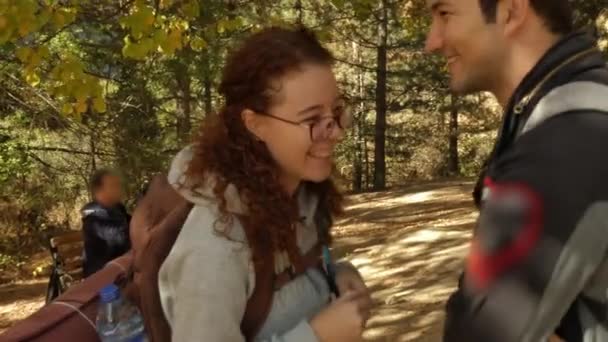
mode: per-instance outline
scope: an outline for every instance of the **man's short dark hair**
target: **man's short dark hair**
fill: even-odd
[[[546,25],[551,32],[558,34],[566,34],[571,33],[574,29],[574,14],[569,0],[530,0],[532,7],[539,16],[544,19]],[[485,17],[488,22],[494,22],[496,19],[497,5],[499,0],[479,0],[480,6]]]
[[[104,180],[107,176],[113,176],[114,174],[113,172],[107,169],[102,169],[95,171],[91,176],[89,184],[91,191],[94,193],[98,190],[103,186]]]

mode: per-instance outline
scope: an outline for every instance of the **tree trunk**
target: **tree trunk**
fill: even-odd
[[[364,162],[365,170],[365,188],[366,190],[370,188],[371,181],[369,153],[367,136],[366,135],[366,130],[365,132],[364,127],[362,124],[362,131],[361,133],[363,137],[363,149],[365,164]]]
[[[353,166],[353,192],[361,192],[363,189],[363,173],[362,156],[363,152],[362,150],[361,127],[360,118],[355,127],[355,146]]]
[[[365,117],[364,112],[364,106],[363,97],[364,93],[363,84],[363,75],[362,70],[359,69],[357,78],[358,84],[358,92],[360,100],[358,115],[356,119],[355,132],[355,138],[354,136],[355,143],[353,171],[353,191],[357,192],[361,192],[363,188],[363,168],[362,164],[363,144],[364,141],[362,137],[363,133],[363,122]],[[361,63],[361,58],[357,44],[353,42],[353,51],[356,59]]]
[[[209,56],[207,52],[205,60],[205,65],[203,78],[204,96],[204,106],[205,116],[210,116],[213,110],[212,99],[212,91],[211,70]]]
[[[374,190],[381,190],[386,188],[386,162],[385,158],[386,136],[386,113],[387,109],[386,96],[387,68],[387,41],[388,31],[387,0],[381,0],[380,21],[378,31],[377,64],[376,104],[375,140],[374,163]]]
[[[456,95],[452,94],[451,97],[450,113],[449,128],[449,139],[447,171],[450,176],[456,176],[460,174],[459,166],[458,143],[458,138],[459,134],[458,129],[458,100]]]
[[[298,25],[302,25],[303,23],[303,12],[302,1],[300,0],[296,0],[294,8],[295,8],[297,16],[296,22]]]
[[[191,126],[191,116],[192,112],[191,107],[191,81],[187,66],[179,62],[175,64],[174,72],[177,85],[175,92],[176,100],[181,113],[177,120],[177,129],[178,141],[182,144],[186,143],[190,140]]]
[[[93,134],[91,132],[90,139],[90,148],[91,164],[91,168],[93,173],[97,170],[96,155],[96,149],[95,138]]]
[[[91,172],[85,178],[85,183],[86,187],[88,190],[89,198],[92,200],[94,196],[92,189],[89,184],[90,180],[90,175],[94,174],[97,170],[96,155],[96,150],[95,137],[93,133],[94,132],[91,132],[89,138],[90,151],[91,165]]]

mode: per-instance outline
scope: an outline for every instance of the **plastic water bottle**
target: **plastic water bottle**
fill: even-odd
[[[147,340],[145,336],[143,319],[137,307],[121,297],[119,288],[113,284],[109,284],[100,291],[100,305],[96,320],[98,334],[102,342],[146,342]]]

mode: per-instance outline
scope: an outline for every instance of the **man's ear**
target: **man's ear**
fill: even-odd
[[[258,115],[253,111],[249,109],[246,109],[241,112],[241,118],[247,130],[252,134],[255,139],[259,141],[263,141],[263,130],[262,123]]]
[[[503,0],[498,3],[497,20],[504,28],[505,34],[509,36],[514,34],[522,29],[532,10],[530,3],[530,0]]]

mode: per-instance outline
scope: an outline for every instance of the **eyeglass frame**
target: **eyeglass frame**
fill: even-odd
[[[324,139],[313,139],[313,132],[315,125],[320,123],[327,119],[331,119],[336,126],[332,126],[330,129],[333,130],[337,126],[342,130],[352,127],[352,115],[345,105],[345,108],[343,113],[339,115],[321,117],[313,122],[307,123],[306,120],[298,122],[287,119],[274,115],[261,111],[253,111],[257,114],[272,118],[282,122],[296,126],[302,127],[307,126],[309,131],[309,137],[311,142],[319,141]],[[340,118],[344,115],[350,116],[351,125],[342,126]],[[326,132],[329,132],[328,128]]]

